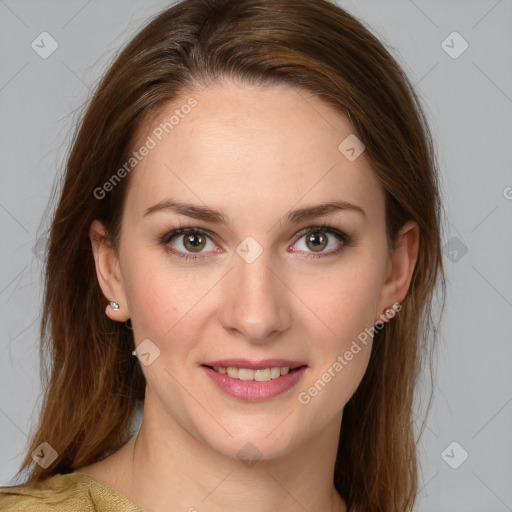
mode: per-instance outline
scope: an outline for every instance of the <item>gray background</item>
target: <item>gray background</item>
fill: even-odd
[[[447,302],[442,325],[434,403],[420,445],[422,479],[418,510],[422,512],[499,512],[512,511],[512,339],[510,323],[512,308],[512,125],[512,0],[435,1],[417,0],[362,0],[338,2],[376,33],[404,67],[422,98],[437,144],[448,223],[444,238],[448,285]],[[51,191],[62,168],[76,114],[113,56],[125,41],[132,37],[144,21],[170,2],[133,0],[85,1],[0,0],[0,128],[1,154],[0,225],[2,242],[0,252],[0,317],[3,333],[0,342],[0,486],[9,484],[20,462],[39,404],[41,390],[37,350],[41,300],[41,244],[35,245],[49,225],[45,216]],[[58,42],[58,49],[45,60],[30,45],[45,30]],[[466,51],[454,58],[463,48],[463,40],[449,35],[456,30],[469,45]],[[417,428],[424,418],[418,407]],[[470,455],[461,465],[463,449]]]

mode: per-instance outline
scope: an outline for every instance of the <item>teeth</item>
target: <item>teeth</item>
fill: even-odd
[[[238,369],[238,379],[247,381],[250,380],[254,380],[254,370],[250,369],[249,369],[242,368]]]
[[[277,367],[273,367],[272,369],[271,367],[271,378],[274,379],[278,377],[280,377],[281,373],[281,368]]]
[[[253,370],[253,369],[230,367],[225,368],[223,367],[214,367],[214,370],[222,374],[226,374],[230,377],[246,381],[251,381],[253,380],[263,382],[272,380],[289,373],[291,369],[290,367],[275,367]]]
[[[239,372],[238,368],[230,367],[228,367],[227,370],[227,375],[233,378],[238,378],[239,376]]]
[[[265,369],[260,369],[254,370],[254,380],[259,381],[270,381],[271,379],[271,371],[270,367]]]

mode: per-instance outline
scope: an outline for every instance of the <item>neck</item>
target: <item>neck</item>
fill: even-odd
[[[323,510],[335,512],[347,512],[346,504],[337,492],[333,483],[334,470],[341,419],[337,417],[309,441],[282,456],[271,459],[259,458],[257,448],[248,444],[246,452],[241,454],[240,460],[225,456],[194,437],[177,423],[167,416],[165,426],[160,420],[162,414],[152,414],[151,405],[146,402],[143,421],[138,435],[123,447],[125,458],[118,486],[123,488],[123,494],[134,503],[146,510],[180,510],[194,512],[205,510],[212,512],[224,511],[231,506],[241,506],[245,512],[284,510],[291,512],[303,512],[307,510]]]

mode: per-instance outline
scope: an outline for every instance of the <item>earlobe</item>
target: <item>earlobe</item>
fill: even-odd
[[[104,295],[109,302],[105,310],[105,312],[110,319],[114,321],[126,321],[130,316],[127,305],[121,271],[118,258],[114,249],[108,241],[106,235],[106,230],[103,224],[99,220],[94,220],[91,224],[89,235],[91,242],[95,265],[97,279]]]
[[[109,303],[106,308],[105,311],[106,315],[112,320],[116,321],[120,321],[121,317],[116,313],[119,312],[122,316],[123,312],[121,311],[120,310],[120,306],[117,302],[113,301],[109,301]]]
[[[403,302],[409,289],[413,272],[417,262],[419,251],[419,239],[420,235],[418,223],[411,221],[407,221],[401,229],[388,266],[388,273],[382,289],[381,297],[377,311],[377,315],[394,304]]]

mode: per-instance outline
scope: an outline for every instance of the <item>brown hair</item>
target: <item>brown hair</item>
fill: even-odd
[[[139,127],[182,93],[221,77],[261,86],[286,85],[312,92],[350,120],[358,137],[366,146],[365,154],[385,191],[388,246],[393,248],[399,230],[407,220],[416,220],[420,229],[419,256],[401,312],[377,332],[367,371],[344,411],[333,483],[352,511],[404,512],[412,510],[418,487],[417,441],[414,437],[413,397],[423,362],[429,360],[432,379],[432,357],[438,330],[432,315],[435,288],[441,278],[444,304],[445,279],[441,247],[441,208],[438,171],[432,139],[420,102],[403,70],[377,38],[359,21],[329,0],[184,0],[155,16],[128,44],[99,83],[73,138],[60,198],[51,227],[45,275],[44,309],[41,325],[41,358],[44,378],[44,397],[38,425],[18,475],[27,470],[29,483],[96,462],[120,448],[127,441],[137,402],[144,399],[145,380],[137,359],[130,355],[134,345],[132,332],[123,324],[110,321],[103,310],[107,304],[96,278],[89,234],[90,223],[97,218],[108,228],[108,239],[117,249],[124,201],[131,175],[125,177],[100,201],[92,192],[106,183],[128,158]],[[59,455],[47,469],[33,464],[31,453],[42,442],[48,442]]]

